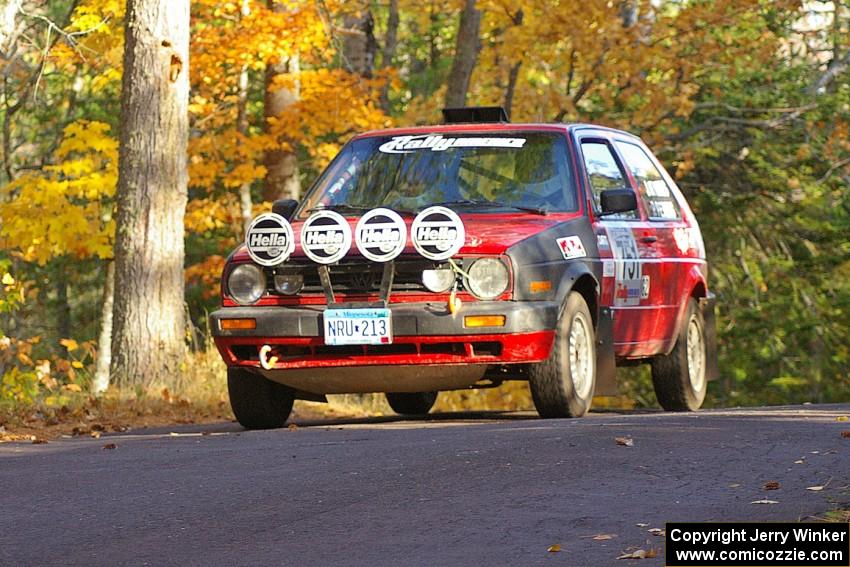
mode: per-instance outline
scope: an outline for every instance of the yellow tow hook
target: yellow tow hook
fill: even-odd
[[[267,356],[271,351],[271,347],[268,345],[263,345],[259,352],[259,357],[260,363],[263,369],[268,370],[272,370],[274,366],[278,360],[278,356],[272,356],[271,358],[267,358]]]

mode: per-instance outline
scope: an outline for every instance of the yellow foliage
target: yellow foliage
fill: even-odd
[[[111,199],[114,195],[117,179],[118,143],[109,134],[109,125],[100,122],[78,121],[65,128],[62,140],[54,155],[58,163],[25,174],[0,189],[0,246],[20,250],[25,260],[43,264],[55,256],[69,255],[80,258],[95,256],[102,258],[111,258],[114,229]]]

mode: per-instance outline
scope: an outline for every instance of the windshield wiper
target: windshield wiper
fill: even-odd
[[[547,215],[550,211],[546,208],[538,208],[505,203],[497,201],[469,199],[459,199],[435,203],[429,206],[461,206],[480,207],[507,208],[540,215]]]
[[[366,212],[372,209],[373,207],[345,204],[347,203],[339,203],[337,204],[321,205],[307,209],[307,212],[311,212],[324,210],[328,210],[350,212]]]
[[[380,207],[360,205],[352,205],[344,203],[337,203],[339,204],[321,205],[308,209],[304,212],[310,213],[315,211],[330,210],[341,212],[358,213],[364,213]],[[387,207],[400,214],[415,214],[415,212],[413,211],[391,207]]]

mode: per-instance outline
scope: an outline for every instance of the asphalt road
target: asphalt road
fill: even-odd
[[[46,445],[0,444],[0,565],[487,565],[663,565],[663,555],[645,560],[616,560],[622,552],[662,547],[663,539],[647,532],[669,521],[806,520],[839,506],[850,507],[850,439],[840,436],[850,425],[839,418],[850,414],[850,404],[699,412],[695,414],[632,413],[594,414],[580,420],[540,420],[529,414],[438,415],[425,420],[380,419],[301,423],[297,429],[245,432],[233,423],[54,441]],[[764,483],[777,480],[780,489],[765,492]],[[616,444],[616,437],[633,439],[633,447]],[[562,546],[559,553],[546,552],[554,543]],[[808,491],[805,487],[826,485],[822,491]],[[768,498],[777,504],[752,504]]]

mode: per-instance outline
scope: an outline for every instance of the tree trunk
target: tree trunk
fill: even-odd
[[[69,302],[69,289],[68,276],[69,268],[66,258],[60,258],[55,269],[58,277],[57,288],[57,331],[60,338],[71,338],[72,331],[71,310]]]
[[[639,6],[637,0],[622,0],[619,8],[621,23],[624,28],[630,28],[638,23],[639,15]]]
[[[113,260],[106,260],[106,271],[101,312],[101,321],[97,354],[96,369],[91,388],[93,394],[97,396],[105,392],[109,386],[113,316],[113,312],[115,281],[115,266]]]
[[[117,385],[133,386],[173,380],[178,374],[185,355],[184,289],[183,270],[184,256],[183,225],[187,196],[187,158],[189,70],[188,52],[190,1],[186,0],[128,0],[126,12],[118,186],[116,194],[117,207],[115,257],[115,295],[111,374]]]
[[[348,70],[367,78],[372,77],[378,45],[374,35],[374,20],[370,9],[353,14],[347,14],[343,16],[342,52],[344,65]]]
[[[510,67],[509,72],[508,81],[505,93],[503,106],[508,117],[511,116],[513,101],[520,69],[522,64],[522,60],[519,60]]]
[[[297,54],[268,64],[266,70],[266,87],[264,103],[264,113],[267,124],[269,118],[277,117],[285,112],[299,100],[297,76],[300,72],[300,62]],[[264,196],[266,200],[288,198],[299,199],[301,191],[299,167],[294,145],[290,142],[291,149],[278,149],[267,152],[264,161],[266,169]],[[291,73],[296,76],[296,88],[292,90],[274,86],[275,77]],[[286,12],[286,6],[273,0],[268,0],[268,7],[277,12]]]
[[[467,94],[471,78],[481,46],[479,36],[480,32],[481,12],[475,8],[476,0],[466,0],[465,6],[461,14],[454,58],[448,80],[448,88],[446,96],[446,107],[451,108],[465,106]]]
[[[398,41],[398,29],[400,21],[398,6],[398,0],[390,0],[386,34],[384,40],[384,45],[382,51],[382,59],[381,64],[384,69],[391,67],[397,49]],[[380,105],[384,113],[389,114],[391,110],[389,98],[389,90],[390,86],[388,81],[382,88],[380,98]]]
[[[0,57],[5,60],[10,50],[18,35],[17,16],[22,6],[22,0],[0,0]]]
[[[240,70],[237,98],[237,131],[243,135],[247,135],[249,124],[247,109],[249,81],[249,73],[247,65],[243,65]],[[247,232],[249,226],[253,216],[253,210],[250,183],[243,183],[239,189],[239,194],[240,210],[243,223],[243,232]],[[242,0],[241,11],[241,18],[250,15],[250,5],[248,0]]]

